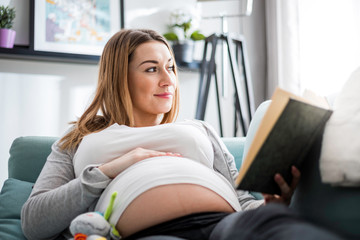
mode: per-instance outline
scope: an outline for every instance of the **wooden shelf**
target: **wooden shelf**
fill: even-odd
[[[84,55],[78,54],[70,54],[53,52],[35,51],[25,46],[14,46],[14,48],[0,48],[0,58],[7,59],[29,60],[46,61],[62,62],[69,63],[76,63],[93,64],[97,64],[99,60],[99,56]]]

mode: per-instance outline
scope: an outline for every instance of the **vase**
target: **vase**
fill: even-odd
[[[185,63],[189,63],[193,62],[194,43],[193,41],[187,41],[183,43],[177,43],[173,45],[173,49],[175,57],[175,62],[176,60],[177,64]]]
[[[16,33],[14,30],[10,29],[6,29],[2,28],[4,29],[0,29],[0,47],[5,48],[13,48],[15,39]]]

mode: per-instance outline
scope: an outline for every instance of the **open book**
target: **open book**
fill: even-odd
[[[306,92],[303,97],[297,96],[277,87],[271,99],[272,100],[260,124],[241,167],[236,182],[237,188],[239,189],[272,194],[281,194],[280,189],[274,180],[275,173],[280,173],[288,184],[292,182],[291,166],[293,165],[299,168],[301,164],[307,155],[316,137],[323,133],[324,127],[332,112],[326,99],[318,96],[310,92]]]

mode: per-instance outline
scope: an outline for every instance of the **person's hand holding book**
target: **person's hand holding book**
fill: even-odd
[[[264,201],[265,199],[265,204],[267,204],[271,202],[282,203],[289,205],[293,194],[299,182],[301,174],[299,170],[294,166],[292,166],[291,170],[293,178],[290,187],[284,179],[279,173],[275,174],[274,179],[275,181],[278,185],[281,190],[281,195],[273,194],[267,194],[263,193]]]

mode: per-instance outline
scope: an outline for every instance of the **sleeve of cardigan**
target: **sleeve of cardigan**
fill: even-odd
[[[228,179],[233,186],[235,186],[235,180],[238,175],[238,170],[237,170],[234,158],[225,145],[219,136],[211,125],[205,122],[200,121],[207,131],[209,136],[209,138],[212,143],[214,150],[214,166],[224,177]],[[236,190],[238,200],[243,210],[248,210],[256,208],[264,204],[264,200],[258,200],[251,194],[247,191],[240,190]]]
[[[63,151],[58,146],[59,142],[55,142],[52,147],[52,151],[47,160],[33,188],[31,195],[22,208],[21,217],[22,227],[24,234],[29,240],[34,239],[54,239],[62,232],[67,229],[73,219],[80,214],[90,210],[96,202],[98,198],[111,180],[98,169],[94,166],[90,166],[83,170],[79,178],[75,178],[72,159],[75,152]]]

